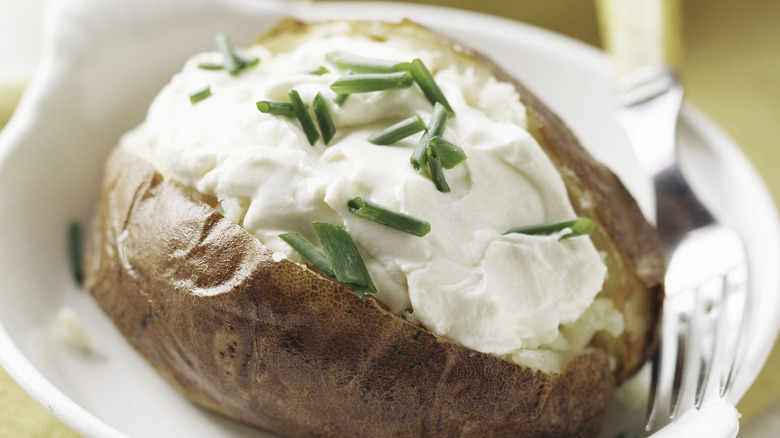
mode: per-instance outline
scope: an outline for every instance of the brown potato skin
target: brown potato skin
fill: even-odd
[[[598,350],[575,358],[561,376],[547,375],[443,340],[382,310],[372,298],[358,299],[351,290],[288,261],[274,262],[271,252],[249,233],[223,217],[189,190],[163,179],[146,161],[117,149],[107,163],[98,228],[91,235],[86,266],[89,289],[128,340],[177,387],[193,401],[234,418],[288,436],[592,436],[599,428],[614,387],[605,352]]]
[[[618,339],[604,337],[603,344],[619,358],[613,375],[606,353],[600,348],[574,358],[562,375],[548,375],[460,346],[389,314],[371,297],[360,299],[348,288],[288,261],[274,261],[271,252],[252,235],[220,215],[200,194],[164,179],[148,162],[121,150],[114,151],[106,165],[100,208],[92,225],[85,263],[86,286],[130,343],[178,389],[196,403],[236,419],[287,436],[560,436],[583,437],[596,435],[610,401],[615,382],[636,369],[653,347],[662,285],[655,260],[661,249],[632,199],[611,172],[594,162],[559,121],[525,90],[522,97],[539,128],[536,132],[556,164],[561,167],[572,198],[585,191],[594,197],[593,217],[601,225],[593,238],[598,248],[609,253],[607,260],[614,289],[604,290],[629,317],[636,329]],[[306,27],[289,20],[270,35]],[[391,26],[417,26],[407,22]]]

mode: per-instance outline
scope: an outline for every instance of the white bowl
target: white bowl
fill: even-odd
[[[392,20],[409,17],[484,53],[524,82],[567,122],[594,155],[616,171],[646,210],[650,210],[649,183],[643,179],[613,113],[608,59],[595,49],[537,28],[494,17],[443,8],[395,3],[316,3],[306,6],[278,1],[136,0],[56,0],[50,5],[45,18],[44,51],[40,66],[14,116],[0,138],[0,277],[5,280],[0,292],[0,362],[29,394],[77,432],[87,437],[256,436],[265,434],[194,406],[177,394],[122,338],[87,293],[75,285],[68,269],[67,226],[72,219],[86,221],[96,202],[104,158],[119,136],[143,120],[148,103],[191,54],[212,48],[212,36],[220,30],[229,33],[237,44],[248,43],[287,14],[307,19],[338,17]],[[780,322],[780,240],[777,214],[765,186],[736,146],[704,117],[686,106],[680,128],[684,164],[717,213],[741,232],[748,243],[755,299],[751,305],[747,340],[734,389],[726,400],[688,416],[675,427],[693,427],[704,436],[735,436],[738,425],[733,407],[757,376],[774,342]],[[644,406],[638,398],[635,403],[614,403],[601,435],[608,438],[624,430],[639,430]],[[64,307],[74,311],[86,332],[93,353],[86,355],[63,342],[58,316]]]

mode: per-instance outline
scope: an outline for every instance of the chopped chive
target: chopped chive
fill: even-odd
[[[437,189],[442,193],[450,192],[450,188],[444,176],[440,155],[437,146],[434,144],[429,142],[427,149],[428,165],[430,169],[431,177]]]
[[[337,52],[331,52],[326,55],[326,60],[342,71],[350,70],[358,74],[371,73],[390,73],[399,71],[398,66],[405,64],[392,61],[368,58]]]
[[[586,235],[592,231],[595,227],[595,223],[590,219],[586,217],[579,217],[575,219],[558,222],[537,225],[524,227],[512,228],[502,234],[519,233],[533,235],[548,235],[563,231],[567,229],[571,231],[560,236],[558,240],[562,240],[577,236]]]
[[[571,232],[565,234],[558,239],[561,240],[567,239],[573,237],[585,235],[589,234],[596,226],[595,222],[590,219],[586,217],[579,217],[576,221],[571,227]]]
[[[442,135],[446,126],[447,116],[447,112],[443,105],[437,102],[434,106],[433,112],[425,133],[420,139],[416,148],[410,160],[413,166],[418,172],[422,172],[425,168],[427,160],[427,152],[428,144],[431,138]]]
[[[216,35],[216,43],[217,47],[223,56],[223,68],[232,74],[240,69],[238,61],[234,55],[234,50],[229,37],[224,34],[220,33]]]
[[[258,64],[259,64],[260,59],[257,57],[252,57],[248,58],[238,54],[239,53],[235,53],[236,58],[238,59],[241,64],[241,71],[248,69]]]
[[[326,74],[330,72],[327,68],[323,66],[319,66],[304,73],[311,75],[315,75],[320,76]]]
[[[224,66],[220,64],[202,63],[198,63],[198,68],[206,70],[221,70],[225,67]]]
[[[335,98],[333,100],[339,107],[343,106],[344,102],[346,101],[349,96],[349,94],[337,94]]]
[[[395,211],[366,200],[360,197],[356,197],[347,202],[348,207],[351,212],[361,217],[412,235],[423,237],[430,231],[431,227],[429,222],[419,219],[401,212]]]
[[[256,105],[259,111],[270,114],[275,115],[279,115],[289,117],[297,117],[294,109],[292,103],[286,102],[262,101],[257,101]]]
[[[422,119],[417,114],[391,126],[368,137],[368,141],[377,145],[389,145],[401,140],[418,132],[425,130],[426,126]]]
[[[313,146],[319,138],[319,134],[311,117],[306,107],[302,101],[298,92],[293,89],[287,94],[293,107],[296,117],[298,118],[310,144]]]
[[[335,98],[333,100],[335,104],[341,108],[349,96],[348,92],[341,94],[337,94]],[[347,76],[352,75],[352,71],[350,70],[346,70],[348,71],[344,72],[343,76]]]
[[[454,112],[443,93],[435,81],[431,73],[420,59],[416,58],[410,64],[409,70],[415,80],[418,84],[428,100],[433,104],[438,103],[442,104],[447,110],[449,116],[451,117],[456,116]]]
[[[193,105],[211,96],[210,86],[206,86],[206,87],[200,90],[189,95],[190,101]]]
[[[320,92],[318,92],[313,101],[312,107],[316,116],[319,127],[322,134],[323,140],[326,146],[333,137],[335,133],[335,127],[326,103]]]
[[[300,253],[321,270],[330,277],[335,277],[332,267],[326,256],[321,253],[312,245],[297,233],[293,232],[281,234],[278,236],[287,243],[294,249]]]
[[[443,168],[450,169],[466,159],[467,157],[462,148],[438,136],[436,136],[431,138],[429,144],[434,145],[438,152],[441,162]]]
[[[313,226],[334,271],[336,279],[345,283],[352,287],[358,297],[362,297],[366,293],[376,293],[376,288],[354,242],[344,227],[322,222],[314,222]]]
[[[406,72],[395,72],[393,73],[376,73],[347,75],[343,76],[334,82],[330,88],[338,94],[344,94],[361,93],[386,90],[406,88],[410,87],[414,81],[410,73]]]
[[[74,220],[69,223],[68,232],[68,240],[69,258],[72,274],[74,279],[79,286],[83,285],[84,276],[83,267],[83,231],[81,222]]]
[[[394,66],[394,70],[397,71],[409,71],[410,67],[410,62],[399,62]]]
[[[216,43],[217,47],[223,56],[223,69],[234,75],[241,73],[242,71],[259,63],[259,58],[255,57],[249,58],[243,56],[237,53],[232,44],[229,37],[225,34],[219,33],[216,37]]]

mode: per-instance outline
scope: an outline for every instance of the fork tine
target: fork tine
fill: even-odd
[[[727,371],[721,371],[720,383],[719,390],[719,396],[722,397],[726,394],[727,390],[730,385],[731,376],[733,369],[734,362],[730,362],[725,369]],[[724,317],[722,318],[721,325],[726,323],[727,319],[725,315],[725,310],[729,308],[729,300],[728,277],[724,275],[723,301],[722,299],[724,310]]]
[[[737,332],[735,336],[730,339],[726,351],[729,356],[721,373],[719,396],[724,397],[729,390],[738,365],[737,361],[740,351],[741,339],[745,331],[745,326],[748,322],[744,315],[745,310],[748,305],[748,301],[747,289],[750,287],[749,282],[749,276],[743,279],[737,278],[736,283],[738,285],[736,290],[729,280],[730,276],[726,275],[724,278],[724,296],[723,315],[721,319],[726,320],[722,323],[729,323],[729,327],[737,327]],[[747,276],[747,272],[736,272],[737,276],[741,274]],[[739,300],[735,303],[735,294]],[[733,317],[736,321],[729,320]]]
[[[694,405],[697,410],[701,408],[707,385],[709,381],[714,357],[718,342],[722,324],[719,324],[720,306],[713,299],[708,297],[703,306],[702,324],[703,324],[702,336],[699,337],[699,369],[696,388]],[[724,276],[721,292],[721,300],[726,280]],[[697,298],[701,298],[701,287],[697,291]],[[699,307],[697,304],[697,312]]]
[[[691,339],[693,326],[690,322],[689,315],[684,312],[679,314],[677,329],[677,352],[675,360],[675,366],[669,413],[669,419],[675,419],[684,390],[682,385],[683,375],[685,371],[685,366],[687,351],[687,339]]]
[[[659,404],[658,391],[660,380],[660,373],[662,360],[663,336],[659,336],[657,349],[651,358],[651,379],[649,396],[646,410],[645,425],[645,431],[649,432],[652,428],[654,424]]]

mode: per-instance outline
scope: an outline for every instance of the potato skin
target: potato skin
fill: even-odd
[[[535,133],[562,171],[572,198],[585,192],[594,196],[593,211],[575,203],[577,211],[592,212],[600,226],[593,241],[607,256],[614,289],[605,290],[627,314],[637,313],[636,329],[618,339],[604,338],[603,345],[618,356],[619,366],[612,374],[606,353],[600,348],[574,358],[561,376],[544,374],[442,339],[385,311],[371,296],[359,300],[350,289],[288,261],[275,261],[270,251],[252,235],[220,215],[202,195],[163,178],[148,162],[121,150],[114,151],[106,164],[100,207],[91,228],[85,263],[86,286],[130,343],[176,387],[192,401],[233,418],[287,436],[528,436],[587,437],[598,433],[616,382],[634,371],[653,347],[662,287],[654,257],[660,257],[660,246],[631,198],[613,174],[592,160],[560,121],[526,91],[520,90],[538,129]],[[302,23],[285,21],[270,36],[306,30]],[[388,26],[415,26],[408,22]],[[613,205],[615,195],[622,204]]]
[[[384,311],[372,298],[358,299],[351,290],[288,261],[274,261],[271,252],[252,235],[226,219],[189,190],[164,179],[146,161],[117,149],[107,163],[99,222],[90,240],[86,267],[89,289],[126,338],[173,384],[195,402],[229,416],[287,436],[593,436],[600,426],[614,385],[605,353],[600,349],[573,359],[563,376],[546,375],[439,338]]]

